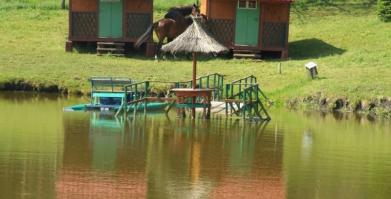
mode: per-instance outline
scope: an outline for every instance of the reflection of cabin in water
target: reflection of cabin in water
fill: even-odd
[[[135,42],[139,36],[143,34],[152,22],[153,18],[153,0],[69,0],[69,33],[68,40],[66,43],[66,50],[71,51],[74,43],[88,42],[93,43],[97,43],[97,51],[113,51],[110,53],[122,52],[126,44]],[[153,55],[154,45],[147,45],[147,52],[151,50]],[[153,42],[151,37],[149,44]]]
[[[280,56],[285,59],[288,55],[288,37],[289,29],[290,7],[292,0],[201,0],[201,13],[208,15],[208,25],[212,34],[222,43],[234,51],[234,54],[238,55],[247,56],[256,54],[267,53]]]

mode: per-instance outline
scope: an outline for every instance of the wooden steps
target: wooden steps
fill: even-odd
[[[125,43],[109,42],[97,42],[97,55],[108,54],[114,55],[117,56],[124,56],[125,50]]]
[[[237,49],[233,51],[233,57],[236,58],[245,58],[256,59],[260,59],[261,57],[261,56],[260,52],[256,51],[246,50],[239,50]]]

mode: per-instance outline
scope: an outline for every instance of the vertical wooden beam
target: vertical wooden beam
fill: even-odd
[[[68,36],[68,40],[70,40],[72,36],[72,1],[74,0],[69,0],[69,4],[68,15],[69,15],[68,18],[68,22],[69,24],[68,23],[69,29]]]
[[[210,5],[211,3],[210,2],[214,1],[212,0],[205,0],[206,13],[205,13],[208,17],[209,19],[211,16],[210,9]]]
[[[147,111],[147,107],[148,101],[147,96],[148,98],[149,83],[149,81],[147,81],[145,82],[144,95],[144,100],[145,98],[144,107],[144,115],[146,115]]]
[[[192,53],[193,57],[193,72],[192,76],[193,74],[192,79],[192,88],[195,89],[196,87],[196,78],[197,62],[197,57],[195,52]]]
[[[207,88],[210,88],[209,82],[210,78],[210,76],[207,76],[206,85]]]
[[[100,24],[99,26],[100,22],[100,0],[96,0],[97,4],[96,17],[97,21],[96,19],[96,28],[97,26],[96,31],[96,38],[98,39],[100,36],[99,32],[100,33],[99,29],[100,31]]]
[[[287,25],[285,38],[286,38],[285,45],[285,47],[282,53],[281,58],[288,58],[289,54],[288,50],[289,48],[288,49],[289,41],[289,33],[290,11],[291,5],[290,3],[286,6],[288,6],[288,10],[287,13],[288,11],[287,15],[288,13],[288,18],[286,22]]]
[[[123,1],[122,4],[122,30],[123,34],[122,32],[122,38],[125,39],[127,38],[127,18],[126,5],[126,1],[129,1],[127,0],[121,0]]]
[[[231,45],[233,46],[233,50],[235,48],[235,44],[236,32],[236,24],[237,14],[238,4],[238,0],[234,0],[236,1],[235,8],[234,18],[234,22],[233,26],[234,30],[233,32],[234,32],[232,39]]]
[[[221,90],[219,96],[220,99],[222,99],[223,95],[223,89],[224,81],[224,77],[222,76],[218,78],[221,80],[219,81],[221,81],[219,85],[221,86]]]
[[[265,13],[267,9],[267,7],[264,7],[268,4],[262,4],[262,7],[259,8],[261,8],[260,13],[260,19],[259,36],[259,46],[260,50],[263,50],[264,46],[263,45],[263,39],[264,35],[263,34],[265,18]]]
[[[243,119],[247,118],[246,117],[246,99],[247,101],[246,91],[244,91],[243,105],[242,109]],[[240,107],[240,104],[239,105]]]
[[[196,87],[196,80],[197,66],[197,62],[196,58],[197,60],[196,52],[194,52],[192,53],[193,57],[193,71],[192,84],[192,88],[195,89]],[[196,116],[195,111],[196,111],[195,106],[194,107],[196,101],[196,97],[193,97],[192,102],[193,106],[192,111],[192,119],[195,119],[195,114]]]
[[[124,109],[125,115],[127,112],[127,110],[128,106],[127,108],[128,100],[128,93],[126,85],[125,88],[125,97],[124,98],[125,102]]]
[[[150,24],[153,24],[153,17],[154,19],[153,13],[154,13],[153,9],[154,5],[154,1],[152,0],[150,0],[150,5],[151,3],[150,8],[150,14],[149,12],[150,16]],[[153,33],[152,33],[149,40],[151,42],[153,42]]]

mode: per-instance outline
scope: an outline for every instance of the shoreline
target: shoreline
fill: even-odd
[[[346,97],[331,97],[325,96],[320,93],[302,98],[296,98],[290,99],[286,101],[285,107],[289,109],[299,109],[333,113],[336,112],[345,113],[349,113],[362,114],[367,116],[371,118],[378,118],[391,119],[391,97],[383,97],[385,96],[377,97],[373,97],[370,99],[354,99]]]
[[[347,97],[330,97],[318,92],[318,93],[304,97],[296,97],[289,99],[274,99],[275,102],[283,102],[282,107],[291,110],[296,110],[315,111],[327,113],[353,113],[363,115],[373,119],[376,118],[391,119],[391,97],[387,97],[383,96],[379,97],[372,97],[369,99],[354,99]],[[27,81],[21,80],[0,83],[0,92],[13,92],[15,91],[54,94],[69,96],[89,96],[90,92],[83,92],[82,89],[76,90],[72,90],[53,84],[48,85],[42,84],[32,84]]]
[[[7,91],[20,91],[33,92],[46,93],[50,93],[68,95],[76,95],[83,96],[81,95],[86,95],[88,94],[80,90],[75,90],[73,91],[55,84],[51,84],[47,85],[43,84],[34,84],[27,81],[21,80],[13,80],[15,81],[4,82],[0,82],[0,92]]]

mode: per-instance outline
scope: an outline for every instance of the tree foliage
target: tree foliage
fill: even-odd
[[[64,4],[66,4],[65,1],[66,0],[61,0],[61,9],[65,9],[66,7],[66,5]]]
[[[391,21],[391,0],[378,0],[377,10],[378,14],[378,15],[382,21],[389,22]]]

